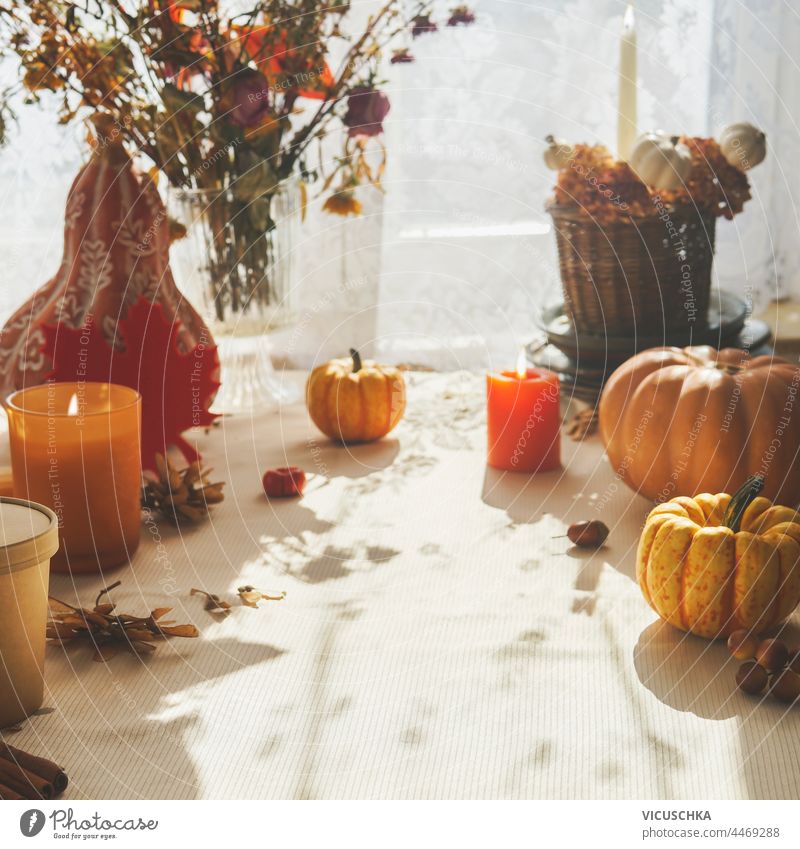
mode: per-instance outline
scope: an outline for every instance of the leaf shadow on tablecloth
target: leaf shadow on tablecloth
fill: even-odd
[[[364,540],[355,542],[345,546],[328,544],[319,552],[309,551],[305,545],[299,542],[293,546],[285,540],[280,549],[273,547],[269,553],[269,563],[291,576],[306,583],[315,584],[346,578],[355,572],[366,572],[385,565],[400,554],[399,550]]]
[[[603,568],[607,564],[634,581],[635,576],[635,548],[614,546],[613,536],[605,546],[596,550],[580,549],[561,536],[571,522],[597,517],[587,513],[580,498],[586,482],[584,476],[570,473],[569,468],[536,475],[504,472],[486,466],[481,496],[484,503],[491,507],[505,512],[509,520],[508,529],[514,529],[522,525],[533,525],[550,520],[553,526],[552,541],[545,539],[539,553],[542,558],[567,557],[580,562],[574,583],[574,597],[572,613],[590,615],[594,613],[598,587]]]
[[[749,798],[798,798],[800,794],[800,710],[780,703],[768,697],[749,697],[736,689],[734,676],[739,663],[731,658],[723,641],[712,642],[686,634],[659,620],[651,624],[641,633],[633,654],[634,667],[641,683],[667,707],[713,721],[737,719],[741,755],[740,775],[731,777],[731,788],[708,787],[709,797],[735,794],[739,778],[743,779]],[[682,767],[680,751],[674,749],[663,768],[679,772]],[[791,625],[786,628],[787,639],[796,642],[797,628]],[[708,751],[708,757],[714,757],[714,751]]]
[[[395,461],[400,450],[400,443],[398,439],[391,437],[368,443],[344,445],[321,435],[317,438],[311,438],[301,441],[288,441],[282,444],[285,465],[298,465],[308,473],[319,475],[325,478],[345,477],[350,478],[362,478],[383,470],[391,466]]]
[[[71,778],[67,798],[185,799],[200,798],[204,792],[193,759],[186,748],[191,737],[207,732],[191,699],[184,696],[187,690],[281,657],[285,651],[271,645],[224,638],[202,643],[202,639],[178,646],[175,640],[160,646],[158,652],[144,660],[122,653],[106,664],[95,663],[82,645],[65,653],[60,647],[49,648],[48,665],[69,663],[74,675],[84,681],[80,723],[64,721],[64,714],[75,716],[74,707],[61,709],[56,698],[52,699],[54,726],[48,733],[59,740],[58,748]],[[102,751],[115,750],[115,757],[102,762],[82,739],[81,727],[91,727],[92,746]],[[36,751],[36,743],[28,743],[20,733],[18,745]],[[36,728],[31,728],[32,740],[36,740]]]

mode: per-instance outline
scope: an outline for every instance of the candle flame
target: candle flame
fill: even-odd
[[[527,366],[526,353],[524,347],[519,350],[516,366],[516,371],[517,375],[520,379],[524,379],[527,375]]]
[[[67,414],[69,416],[77,416],[78,412],[78,401],[77,394],[73,393],[71,397],[68,405]]]
[[[635,26],[635,19],[634,4],[629,2],[625,11],[623,19],[623,33],[626,34],[634,30]]]

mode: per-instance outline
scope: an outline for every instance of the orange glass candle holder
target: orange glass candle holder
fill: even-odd
[[[48,505],[58,517],[61,548],[51,562],[52,571],[78,573],[97,572],[127,563],[138,546],[140,533],[141,451],[141,399],[139,393],[129,387],[105,383],[81,382],[51,383],[14,392],[7,400],[14,496]]]
[[[518,371],[506,371],[487,374],[487,401],[488,465],[497,469],[530,473],[560,468],[560,383],[557,375],[547,370],[518,367]]]

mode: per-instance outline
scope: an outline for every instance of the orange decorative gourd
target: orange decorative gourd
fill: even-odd
[[[795,510],[773,504],[769,499],[759,496],[764,481],[755,475],[735,494],[703,494],[692,497],[680,496],[654,508],[647,518],[637,551],[637,579],[646,600],[661,617],[674,626],[707,638],[719,638],[741,628],[757,634],[786,620],[800,601],[800,517]]]
[[[405,408],[405,384],[401,372],[393,367],[379,365],[370,360],[362,361],[357,351],[351,350],[351,358],[335,359],[314,369],[309,377],[306,388],[307,409],[314,423],[325,435],[344,443],[369,442],[380,438],[390,432],[401,419]]]
[[[178,348],[187,353],[200,343],[207,349],[214,347],[211,334],[198,314],[176,288],[169,265],[170,227],[164,206],[153,181],[135,175],[131,160],[112,133],[100,144],[72,184],[66,204],[63,257],[58,272],[12,315],[0,333],[0,391],[4,393],[43,382],[53,369],[53,360],[43,351],[45,340],[44,325],[63,325],[78,329],[91,318],[93,326],[100,329],[109,345],[120,348],[116,322],[125,317],[129,306],[141,297],[160,306],[168,323],[179,319]]]
[[[744,350],[701,347],[684,348],[666,347],[647,350],[631,358],[612,374],[603,391],[599,406],[599,426],[609,459],[618,476],[628,485],[653,500],[664,501],[676,495],[737,490],[752,473],[764,477],[764,496],[795,506],[800,500],[800,368],[770,355],[750,358]]]

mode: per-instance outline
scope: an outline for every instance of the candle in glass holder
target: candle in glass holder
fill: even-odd
[[[495,468],[508,471],[535,472],[560,468],[560,388],[558,376],[543,369],[526,368],[523,351],[516,370],[487,374],[488,464]]]
[[[139,544],[140,522],[141,451],[140,445],[141,401],[139,393],[128,387],[114,384],[86,382],[64,383],[53,382],[16,391],[7,400],[14,495],[50,506],[58,518],[61,548],[50,564],[55,572],[97,572],[127,563]]]

